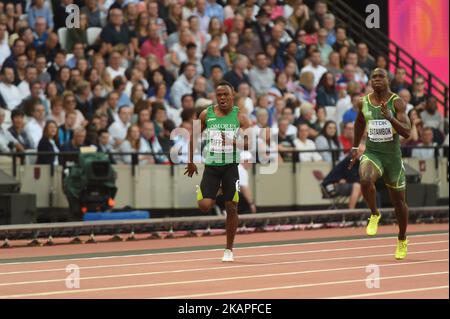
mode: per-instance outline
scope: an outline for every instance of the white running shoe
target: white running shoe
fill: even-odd
[[[234,260],[233,252],[229,249],[225,249],[224,254],[222,260],[222,262],[233,262]]]

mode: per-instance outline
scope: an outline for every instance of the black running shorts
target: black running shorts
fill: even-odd
[[[238,186],[239,177],[238,164],[233,163],[221,166],[205,166],[205,167],[200,186],[201,191],[204,198],[216,199],[217,194],[221,184],[222,186],[222,190],[225,201],[232,201],[239,202],[237,193],[239,189]]]

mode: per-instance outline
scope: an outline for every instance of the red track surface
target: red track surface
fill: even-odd
[[[442,234],[411,236],[407,260],[397,261],[393,257],[396,241],[395,237],[354,239],[349,240],[344,237],[364,234],[364,229],[331,229],[238,235],[236,243],[255,243],[251,247],[235,249],[235,263],[224,263],[220,261],[222,249],[192,250],[192,246],[201,246],[223,244],[225,240],[223,236],[106,243],[91,245],[59,245],[47,247],[0,249],[0,259],[12,259],[20,257],[52,256],[85,253],[111,252],[176,247],[185,247],[184,251],[154,254],[100,257],[0,264],[0,298],[236,298],[240,299],[251,298],[449,298],[449,246],[448,224],[411,225],[408,232],[448,231]],[[80,288],[66,288],[66,268],[70,263],[80,267]],[[379,288],[367,288],[366,283],[370,273],[365,271],[368,265],[378,265],[380,278]],[[261,246],[260,242],[303,239],[324,239],[324,241],[297,244]],[[396,226],[385,226],[379,228],[379,234],[396,233]],[[342,240],[325,242],[329,237],[342,237]]]

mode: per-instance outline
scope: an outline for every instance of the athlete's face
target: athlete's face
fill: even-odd
[[[381,91],[387,89],[389,85],[389,83],[387,75],[385,71],[378,69],[373,72],[371,76],[371,80],[372,88],[376,91]]]
[[[231,108],[232,108],[234,99],[232,87],[231,89],[229,86],[223,85],[225,86],[219,86],[216,90],[216,96],[219,107],[223,110],[227,110]]]

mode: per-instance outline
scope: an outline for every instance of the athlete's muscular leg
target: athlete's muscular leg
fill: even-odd
[[[226,214],[227,212],[226,221],[226,231],[227,241],[226,248],[232,250],[235,236],[239,221],[238,214],[238,203],[231,201],[227,201],[225,202]]]
[[[376,206],[376,192],[375,183],[380,176],[378,170],[370,161],[366,161],[362,163],[361,162],[359,170],[360,177],[361,191],[366,202],[372,214],[379,214]]]
[[[399,231],[398,240],[406,240],[406,233],[408,222],[408,214],[409,216],[408,207],[406,201],[405,190],[399,191],[395,190],[388,187],[390,198],[394,208],[399,226]]]
[[[215,204],[215,200],[213,199],[207,198],[203,198],[197,202],[198,204],[198,206],[201,212],[206,213],[210,211],[214,206]]]

